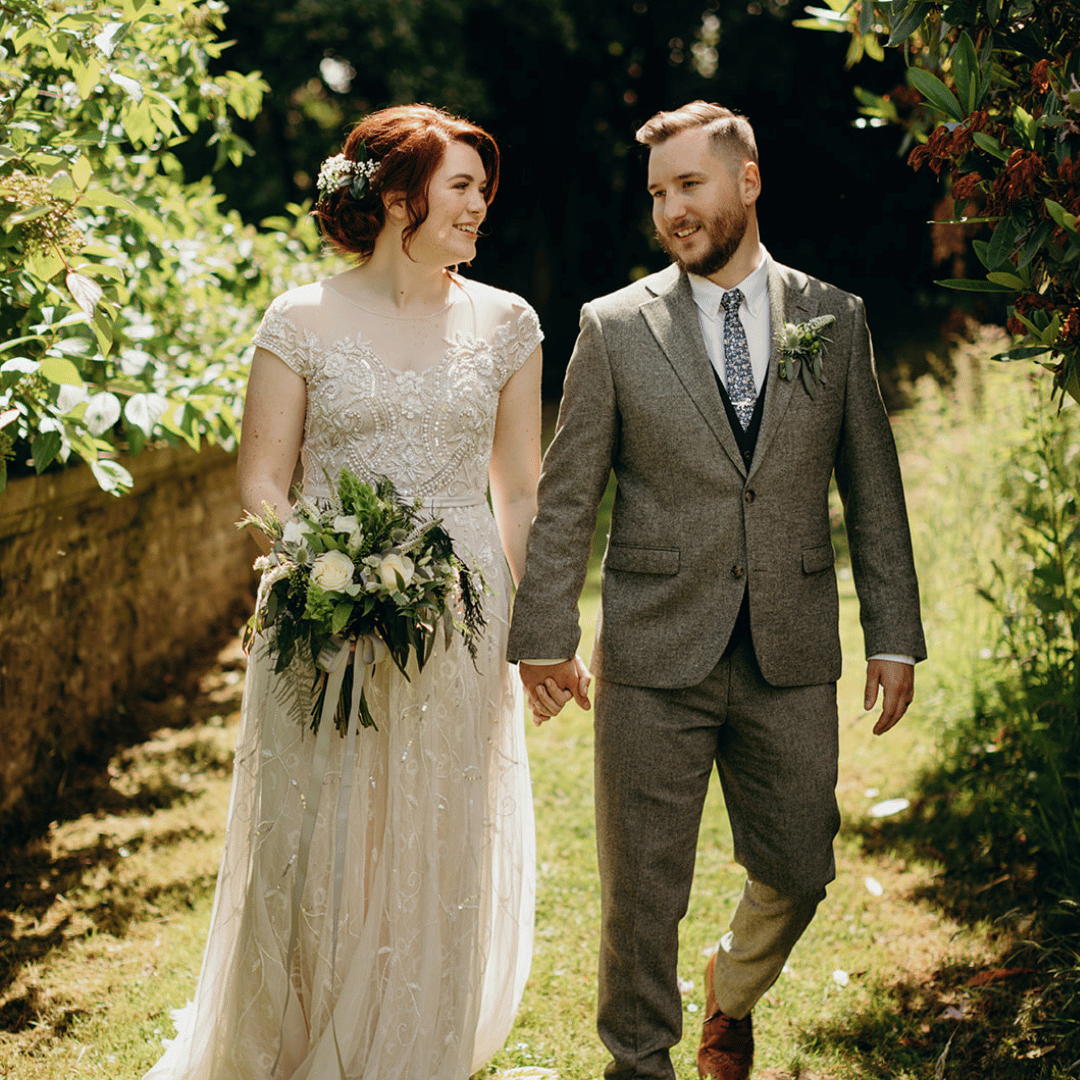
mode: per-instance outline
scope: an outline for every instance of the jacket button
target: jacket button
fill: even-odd
[[[743,569],[740,565],[736,564],[731,567],[731,574],[733,578],[738,579],[742,578],[743,574]]]
[[[754,490],[750,489],[744,493],[744,502],[749,505],[754,502],[756,496]]]

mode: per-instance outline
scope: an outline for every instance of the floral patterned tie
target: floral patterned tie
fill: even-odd
[[[739,288],[726,291],[721,300],[724,316],[723,341],[726,390],[744,431],[749,424],[755,407],[756,393],[746,334],[738,315],[738,310],[745,297]]]

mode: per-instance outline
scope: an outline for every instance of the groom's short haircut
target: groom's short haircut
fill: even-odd
[[[747,118],[718,104],[697,100],[671,111],[659,111],[636,132],[636,141],[650,148],[665,142],[673,136],[687,130],[703,128],[708,132],[714,151],[725,154],[733,161],[749,160],[758,163],[758,153],[753,130]]]

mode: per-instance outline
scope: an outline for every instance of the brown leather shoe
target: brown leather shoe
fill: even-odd
[[[715,957],[710,957],[705,970],[706,994],[706,1017],[697,1056],[698,1073],[702,1080],[749,1080],[752,1067],[754,1046],[750,1013],[740,1021],[730,1017],[719,1010],[715,997],[713,977]]]

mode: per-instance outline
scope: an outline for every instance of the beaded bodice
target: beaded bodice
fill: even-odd
[[[293,290],[273,301],[254,338],[255,344],[273,352],[307,381],[307,409],[302,456],[305,495],[324,497],[343,465],[360,477],[389,476],[402,495],[444,505],[468,505],[484,501],[499,397],[502,388],[542,339],[536,312],[515,295],[454,276],[455,290],[447,309],[423,320],[400,320],[366,311],[323,282]],[[399,366],[405,356],[410,366]]]

